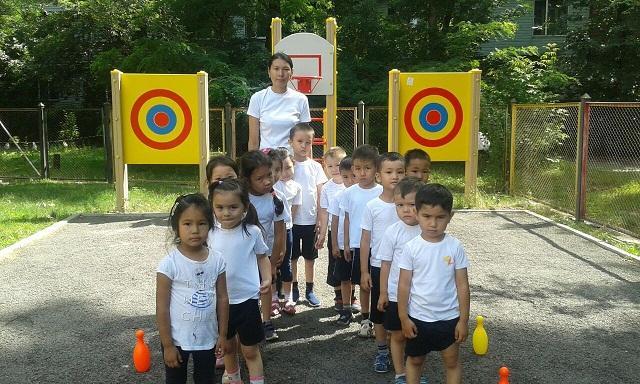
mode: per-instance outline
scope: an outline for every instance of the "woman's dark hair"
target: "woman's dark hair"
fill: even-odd
[[[170,211],[169,218],[169,224],[174,234],[173,242],[177,245],[180,241],[179,236],[179,224],[180,218],[183,212],[190,207],[194,207],[202,212],[208,223],[211,229],[214,225],[214,221],[211,207],[205,196],[197,192],[192,194],[188,194],[177,197]]]
[[[239,174],[239,170],[237,165],[235,161],[228,157],[223,155],[218,155],[220,156],[215,156],[211,158],[208,162],[206,166],[206,176],[209,183],[211,182],[211,175],[214,169],[218,166],[227,166],[233,169],[237,176]]]
[[[271,67],[273,63],[276,59],[280,59],[288,63],[291,69],[293,69],[293,62],[291,58],[286,54],[282,52],[277,52],[271,56],[268,62],[268,68],[272,68]]]
[[[246,216],[243,218],[242,223],[243,229],[247,235],[250,235],[246,225],[256,225],[262,230],[255,207],[251,203],[249,198],[248,189],[244,182],[236,179],[226,178],[226,179],[215,181],[209,185],[209,202],[211,207],[215,206],[213,202],[216,193],[225,192],[230,192],[235,194],[239,197],[241,202],[245,207],[247,211]]]
[[[272,161],[271,158],[259,150],[253,150],[245,153],[240,159],[240,170],[241,176],[244,180],[247,186],[249,186],[251,181],[250,180],[251,175],[257,168],[265,166],[271,169],[272,165]],[[271,192],[275,209],[275,212],[277,216],[281,215],[284,210],[284,204],[282,200],[276,196],[275,191],[271,187]]]

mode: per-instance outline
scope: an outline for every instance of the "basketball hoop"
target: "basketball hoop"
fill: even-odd
[[[318,83],[322,78],[322,76],[292,76],[290,80],[297,80],[295,86],[298,91],[304,94],[309,94],[313,92]],[[313,87],[311,86],[313,82]]]

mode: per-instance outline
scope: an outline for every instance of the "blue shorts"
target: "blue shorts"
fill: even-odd
[[[440,351],[444,350],[455,343],[455,328],[460,318],[449,320],[430,322],[426,322],[410,317],[417,328],[417,336],[412,339],[407,339],[406,343],[405,352],[406,356],[417,357],[424,356],[432,351]]]

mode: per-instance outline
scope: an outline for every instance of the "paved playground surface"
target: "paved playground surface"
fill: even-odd
[[[509,212],[457,212],[450,226],[450,232],[463,240],[470,258],[471,311],[470,334],[475,326],[475,315],[483,314],[490,339],[489,354],[483,357],[474,356],[470,340],[461,347],[464,370],[464,383],[496,383],[498,367],[508,365],[513,383],[633,383],[640,377],[640,262],[622,257],[568,231],[524,212]],[[0,260],[0,383],[159,383],[165,380],[155,321],[155,268],[165,252],[169,239],[165,218],[155,215],[80,216],[47,237],[38,240]],[[301,303],[296,317],[275,318],[281,339],[263,348],[267,381],[273,383],[391,383],[394,375],[373,373],[374,341],[356,337],[357,324],[345,329],[335,325],[331,291],[323,284],[326,268],[326,252],[322,252],[317,267],[317,286],[324,306],[312,310]],[[153,352],[152,370],[145,374],[135,374],[131,365],[131,355],[137,327],[144,329]],[[443,383],[440,356],[431,353],[426,371],[431,383]]]

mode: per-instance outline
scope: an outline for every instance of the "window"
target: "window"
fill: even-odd
[[[565,1],[561,0],[534,0],[534,18],[533,35],[565,35],[567,32],[567,24],[568,8]]]

